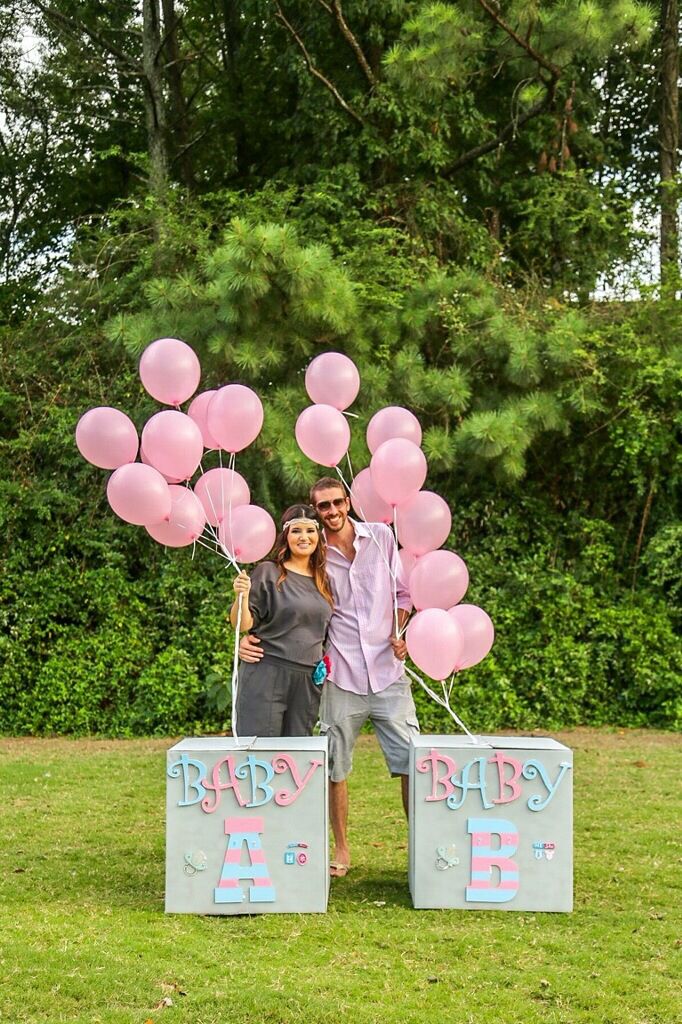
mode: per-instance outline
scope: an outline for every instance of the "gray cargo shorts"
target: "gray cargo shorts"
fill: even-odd
[[[320,732],[329,738],[329,776],[332,782],[341,782],[349,775],[352,768],[353,749],[363,725],[369,720],[373,725],[391,775],[407,775],[409,768],[409,737],[420,732],[409,680],[404,676],[379,693],[357,694],[340,688],[330,681],[325,682],[320,709]]]

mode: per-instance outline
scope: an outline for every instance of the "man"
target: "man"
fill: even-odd
[[[398,629],[404,625],[412,608],[408,591],[400,578],[396,544],[391,529],[383,524],[368,524],[350,519],[350,501],[341,482],[328,477],[318,480],[311,489],[310,500],[323,522],[327,546],[327,568],[335,601],[328,634],[331,668],[320,707],[321,731],[329,737],[330,815],[335,844],[331,875],[344,878],[352,864],[347,837],[348,803],[347,778],[351,770],[353,747],[366,720],[372,721],[391,775],[400,777],[403,805],[407,815],[409,736],[419,730],[410,684],[402,669],[406,651],[405,640],[396,638],[393,573],[397,582]],[[245,636],[240,645],[240,656],[246,661],[258,661],[262,655],[256,637]]]

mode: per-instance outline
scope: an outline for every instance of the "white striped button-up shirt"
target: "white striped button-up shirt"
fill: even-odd
[[[331,661],[330,680],[342,689],[361,694],[383,691],[403,675],[403,663],[394,656],[390,640],[394,632],[394,586],[389,566],[396,576],[398,607],[409,611],[412,607],[407,586],[401,575],[396,543],[391,529],[384,524],[351,521],[354,528],[355,557],[351,562],[335,547],[327,545],[327,568],[334,599],[334,610],[329,626],[327,651]]]

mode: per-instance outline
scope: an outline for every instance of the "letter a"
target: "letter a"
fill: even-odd
[[[260,835],[264,830],[264,818],[227,818],[224,823],[225,833],[229,838],[223,866],[218,886],[214,891],[214,903],[240,903],[247,899],[244,889],[240,884],[240,880],[248,877],[254,882],[249,888],[249,902],[274,902],[276,898],[276,891],[270,879],[264,852],[260,840]],[[246,842],[249,859],[249,864],[241,865],[242,846]]]

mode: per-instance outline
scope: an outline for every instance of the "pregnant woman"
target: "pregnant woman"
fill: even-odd
[[[241,602],[241,630],[255,632],[261,640],[264,656],[257,664],[242,663],[239,671],[236,716],[240,735],[273,736],[310,736],[317,719],[325,668],[321,666],[325,637],[333,609],[332,596],[326,570],[326,548],[321,524],[314,509],[307,505],[294,505],[284,512],[273,552],[274,560],[259,563],[250,577],[242,570],[234,581],[234,588],[237,596],[230,613],[231,622],[236,629],[238,607]]]

